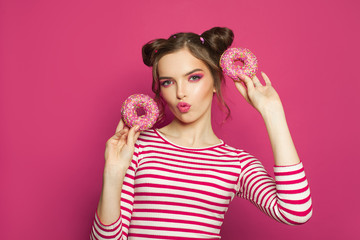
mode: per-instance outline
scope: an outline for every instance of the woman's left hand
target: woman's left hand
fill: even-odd
[[[246,100],[248,102],[258,111],[263,114],[267,111],[277,110],[278,108],[282,109],[281,101],[279,96],[275,90],[272,86],[270,80],[264,72],[261,72],[262,76],[265,81],[265,85],[261,84],[260,80],[255,75],[252,79],[245,75],[239,75],[239,79],[242,81],[234,81],[236,87],[241,94]],[[245,86],[241,83],[241,82],[245,82]]]

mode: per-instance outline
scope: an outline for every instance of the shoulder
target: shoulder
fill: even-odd
[[[155,138],[159,137],[158,136],[155,130],[151,128],[152,129],[146,129],[148,130],[141,131],[139,138],[140,139]]]
[[[135,144],[137,146],[135,147],[143,148],[149,146],[157,146],[162,145],[164,141],[162,139],[157,132],[153,129],[146,129],[148,130],[141,131],[141,132]]]
[[[248,154],[245,150],[241,148],[237,148],[232,146],[225,143],[224,144],[222,148],[227,151],[230,152],[235,153],[233,154],[241,155]]]
[[[257,160],[256,157],[251,154],[247,151],[241,148],[236,148],[227,144],[223,144],[225,145],[222,148],[226,151],[227,151],[233,155],[237,155],[236,156],[240,162],[245,162],[250,161]]]

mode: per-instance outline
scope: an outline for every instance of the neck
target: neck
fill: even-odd
[[[206,115],[194,122],[189,123],[185,123],[176,118],[168,125],[161,129],[160,131],[172,140],[177,142],[180,145],[190,147],[204,147],[214,145],[221,142],[216,136],[212,128],[211,121],[211,110]]]

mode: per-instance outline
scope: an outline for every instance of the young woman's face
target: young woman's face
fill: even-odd
[[[215,92],[214,81],[210,71],[206,65],[200,60],[196,58],[190,53],[188,49],[184,48],[176,52],[163,56],[158,63],[158,74],[161,91],[161,95],[166,102],[169,108],[176,118],[185,123],[191,123],[200,119],[202,119],[211,114],[211,106],[214,90]]]

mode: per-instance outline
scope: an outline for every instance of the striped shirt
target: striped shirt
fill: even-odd
[[[179,146],[169,141],[157,129],[149,129],[141,133],[135,145],[135,150],[132,161],[126,173],[121,194],[121,213],[119,219],[110,225],[104,225],[100,220],[96,211],[89,239],[97,240],[122,239],[221,239],[220,231],[224,216],[232,199],[235,195],[249,200],[262,211],[277,221],[291,225],[303,224],[312,216],[312,205],[310,191],[302,163],[289,166],[274,166],[275,180],[267,173],[260,161],[245,151],[234,148],[222,142],[208,148],[187,148]]]

